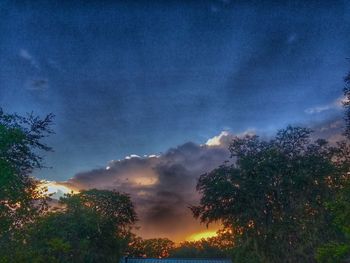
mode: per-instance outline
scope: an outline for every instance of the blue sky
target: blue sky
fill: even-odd
[[[55,151],[47,157],[46,162],[52,169],[41,171],[38,176],[52,180],[66,180],[79,172],[105,166],[108,161],[122,158],[131,154],[158,154],[189,141],[202,144],[225,129],[236,134],[252,129],[259,133],[270,134],[288,124],[308,125],[340,117],[341,112],[336,104],[343,86],[343,77],[349,68],[350,44],[350,4],[346,1],[253,1],[217,1],[144,1],[105,3],[90,1],[86,2],[36,1],[1,1],[0,6],[0,104],[6,112],[34,112],[41,115],[51,112],[56,115],[54,129],[57,133],[47,140]]]

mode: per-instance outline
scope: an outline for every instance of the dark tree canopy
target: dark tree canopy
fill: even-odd
[[[43,138],[52,133],[50,126],[52,122],[53,115],[48,115],[42,119],[31,114],[25,117],[20,116],[16,114],[5,114],[0,108],[0,223],[0,236],[10,229],[20,226],[25,222],[30,221],[33,217],[43,206],[39,205],[38,200],[42,198],[42,189],[37,187],[38,181],[30,176],[34,168],[43,168],[43,159],[39,152],[42,151],[46,152],[52,149],[42,142]]]
[[[117,192],[111,191],[91,189],[74,195],[68,195],[61,200],[63,207],[62,209],[45,215],[41,217],[24,229],[25,233],[25,245],[17,246],[16,255],[17,259],[30,259],[36,262],[118,262],[127,245],[127,239],[131,225],[136,221],[136,215],[132,204],[128,196]]]
[[[116,231],[121,232],[127,231],[129,226],[136,222],[137,218],[134,208],[129,196],[115,191],[91,189],[82,191],[78,194],[70,194],[63,198],[61,198],[61,203],[65,206],[65,210],[69,213],[78,213],[82,210],[88,210],[94,213],[104,220],[110,224],[111,229]]]
[[[227,231],[218,231],[216,236],[208,238],[204,238],[200,240],[196,241],[187,241],[180,243],[180,245],[174,248],[170,253],[170,257],[181,258],[210,258],[208,259],[217,258],[230,258],[234,244],[231,233]]]
[[[329,220],[324,202],[330,198],[342,181],[342,162],[334,162],[333,159],[340,159],[340,153],[323,140],[311,141],[310,137],[311,131],[303,128],[287,127],[287,129],[279,131],[274,139],[267,141],[260,140],[258,136],[246,136],[242,138],[235,138],[230,147],[231,154],[234,159],[234,165],[224,165],[200,177],[197,188],[202,195],[199,206],[192,207],[194,215],[203,222],[221,221],[227,229],[232,229],[237,250],[246,260],[250,259],[254,262],[314,262],[314,249],[325,240],[334,234],[326,230]]]
[[[38,154],[38,150],[49,151],[53,150],[41,140],[54,132],[50,128],[54,116],[50,114],[42,118],[34,115],[33,113],[29,114],[25,117],[15,114],[5,114],[0,108],[0,115],[1,139],[0,144],[1,148],[2,158],[6,159],[15,169],[23,174],[28,175],[36,168],[43,168],[43,158]]]
[[[25,117],[14,114],[6,114],[0,109],[0,262],[117,262],[122,252],[127,245],[127,238],[131,227],[137,219],[134,207],[128,195],[123,194],[113,191],[99,190],[93,189],[65,196],[60,202],[61,208],[57,210],[47,210],[47,196],[39,181],[32,176],[33,169],[44,168],[43,159],[40,153],[52,150],[42,140],[52,132],[50,126],[52,122],[53,114],[40,118],[31,114]]]
[[[332,223],[329,227],[335,228],[337,230],[341,233],[337,238],[325,244],[321,245],[317,252],[316,257],[319,263],[336,263],[349,262],[350,256],[350,183],[348,182],[336,195],[334,199],[327,204],[329,208],[331,214],[333,218]]]
[[[342,155],[337,161],[342,164],[344,176],[348,179],[343,186],[327,204],[332,218],[332,223],[330,227],[334,228],[340,232],[341,234],[327,243],[321,245],[317,252],[316,258],[319,263],[335,263],[350,262],[350,71],[345,78],[345,83],[344,94],[345,98],[343,104],[345,112],[346,129],[345,130],[346,139],[342,142],[338,142],[338,149]]]
[[[131,257],[142,257],[161,258],[168,257],[170,253],[174,248],[174,242],[166,238],[159,238],[143,239],[140,237],[133,235],[131,238],[127,251],[127,255]]]
[[[5,114],[0,108],[0,261],[5,259],[1,257],[11,251],[12,245],[23,239],[21,230],[25,225],[34,221],[47,208],[45,200],[45,190],[39,187],[39,181],[31,176],[34,169],[43,167],[43,159],[39,152],[46,152],[52,149],[42,142],[45,137],[52,133],[50,127],[53,117],[51,114],[43,118],[38,117],[30,114],[25,117],[14,114]]]

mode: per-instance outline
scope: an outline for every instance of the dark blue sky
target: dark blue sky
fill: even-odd
[[[308,125],[339,117],[341,113],[336,101],[341,95],[343,77],[349,68],[350,44],[350,5],[348,1],[258,1],[123,1],[105,4],[91,1],[69,3],[65,1],[0,1],[0,105],[5,111],[22,113],[33,111],[38,114],[53,112],[56,116],[54,129],[57,133],[48,140],[55,150],[45,161],[54,169],[42,171],[41,176],[51,180],[65,180],[78,172],[104,166],[109,160],[122,158],[131,154],[156,154],[188,141],[201,143],[225,130],[238,134],[249,129],[261,133],[269,134],[289,123]]]

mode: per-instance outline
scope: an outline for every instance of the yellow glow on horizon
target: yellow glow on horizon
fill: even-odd
[[[198,241],[202,239],[205,239],[213,237],[217,235],[216,231],[204,231],[202,232],[196,233],[189,236],[186,240],[187,241]]]
[[[46,194],[57,194],[59,193],[64,194],[71,193],[75,194],[80,192],[76,190],[52,181],[53,182],[46,182],[48,181],[41,183],[41,187],[46,188],[47,190]]]
[[[64,193],[69,193],[74,192],[72,193],[78,192],[72,189],[62,185],[55,183],[49,183],[47,186],[49,194],[50,193],[54,193],[58,191],[62,191]]]

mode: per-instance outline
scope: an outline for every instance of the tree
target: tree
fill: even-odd
[[[78,194],[68,194],[66,197],[61,199],[61,203],[65,206],[66,213],[79,213],[81,209],[86,209],[97,215],[105,223],[109,224],[111,230],[113,230],[120,235],[123,235],[128,232],[131,225],[136,222],[137,218],[134,208],[129,196],[115,191],[91,189],[82,191]]]
[[[226,164],[200,177],[197,188],[201,195],[200,205],[191,207],[195,217],[206,223],[221,221],[227,229],[232,229],[235,246],[235,255],[238,262],[314,262],[315,249],[323,242],[337,234],[328,227],[330,220],[325,203],[339,186],[341,181],[341,167],[332,160],[338,152],[324,140],[310,141],[311,130],[302,128],[288,127],[284,130],[279,131],[274,139],[267,141],[261,141],[258,136],[246,136],[242,138],[235,138],[229,148],[234,160],[233,164]]]
[[[129,243],[129,246],[127,252],[128,256],[135,257],[142,257],[161,258],[168,257],[171,251],[173,250],[174,246],[174,242],[166,238],[161,238],[143,239],[140,237],[134,235]]]
[[[25,224],[34,220],[37,215],[46,208],[44,200],[44,190],[37,187],[39,182],[30,175],[34,169],[43,167],[43,159],[39,152],[42,151],[46,152],[52,149],[42,142],[43,138],[52,133],[50,127],[53,117],[52,113],[41,119],[31,114],[25,117],[20,116],[16,114],[5,114],[0,107],[0,254],[2,254],[1,250],[6,250],[14,237],[15,230],[19,229]]]
[[[233,241],[230,233],[226,231],[218,231],[217,236],[199,240],[197,241],[187,241],[180,243],[180,245],[174,248],[170,253],[170,257],[183,258],[229,258],[231,254],[233,245]]]
[[[328,205],[330,209],[330,212],[333,217],[333,224],[329,227],[333,227],[342,234],[337,239],[333,240],[328,243],[323,245],[318,249],[316,258],[318,262],[323,263],[333,263],[350,262],[350,182],[348,182],[337,194],[335,199],[331,201]]]
[[[136,220],[136,216],[133,205],[130,200],[129,196],[113,191],[91,189],[77,194],[70,194],[61,199],[63,210],[50,213],[40,218],[35,222],[27,227],[25,243],[20,249],[16,251],[17,258],[21,258],[30,259],[35,262],[118,262],[122,252],[127,247],[126,239],[129,229]]]
[[[170,250],[174,248],[174,242],[166,238],[155,238],[151,239],[148,239],[144,240],[144,245],[145,255],[148,257],[157,258],[161,258],[168,257],[169,255]]]
[[[343,186],[337,193],[335,197],[328,202],[328,206],[332,217],[332,224],[331,226],[341,233],[338,237],[325,244],[324,244],[318,249],[316,258],[319,263],[333,263],[350,262],[350,71],[345,78],[344,98],[345,97],[343,104],[345,111],[345,117],[346,125],[345,134],[346,138],[343,142],[338,142],[338,146],[339,152],[337,161],[341,163],[343,167],[343,172],[345,180],[345,184]]]

